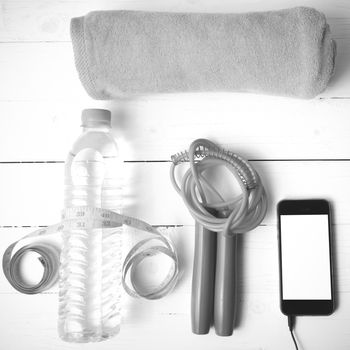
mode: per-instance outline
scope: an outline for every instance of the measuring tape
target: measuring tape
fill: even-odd
[[[29,294],[36,294],[48,289],[56,283],[58,279],[60,252],[60,248],[48,243],[31,243],[16,250],[17,245],[23,240],[31,238],[37,238],[58,233],[63,231],[79,229],[79,230],[92,229],[114,228],[126,225],[139,230],[144,231],[152,235],[152,236],[137,243],[130,251],[125,258],[122,269],[122,283],[124,288],[129,295],[136,297],[142,297],[148,299],[157,299],[163,297],[171,291],[177,282],[178,276],[178,259],[175,248],[171,240],[160,233],[157,229],[143,221],[135,218],[119,214],[113,211],[105,209],[82,206],[83,207],[74,207],[65,209],[62,214],[62,221],[49,227],[36,230],[10,245],[6,250],[3,256],[3,270],[6,277],[10,284],[17,290],[22,293]],[[173,262],[165,279],[157,286],[146,293],[139,289],[132,277],[134,269],[145,259],[154,256],[158,254],[164,254],[170,258]],[[30,251],[34,251],[40,255],[40,260],[44,268],[44,272],[42,278],[38,284],[33,286],[28,284],[21,279],[19,271],[19,264],[23,255]],[[128,282],[129,272],[131,277]]]

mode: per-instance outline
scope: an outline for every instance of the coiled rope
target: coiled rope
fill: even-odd
[[[249,162],[238,155],[230,151],[221,148],[209,140],[203,139],[197,139],[190,146],[189,150],[172,156],[172,165],[170,171],[170,175],[171,181],[175,189],[182,198],[190,213],[195,220],[210,231],[221,232],[226,236],[230,236],[234,234],[247,232],[253,229],[259,225],[265,216],[267,209],[267,202],[265,190],[258,174]],[[225,200],[215,187],[206,178],[205,173],[207,170],[224,165],[231,173],[240,186],[241,193],[229,200]],[[183,176],[180,183],[176,180],[175,171],[178,164],[188,161],[190,166]],[[217,201],[208,202],[207,195],[210,191],[217,199]],[[218,212],[224,217],[218,217],[212,212]]]

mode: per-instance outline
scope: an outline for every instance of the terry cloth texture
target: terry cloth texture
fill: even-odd
[[[71,20],[71,33],[76,65],[81,80],[88,94],[95,99],[112,99],[142,94],[183,92],[240,91],[306,98],[312,98],[324,90],[333,72],[336,47],[324,15],[313,8],[299,7],[277,11],[234,14],[173,13],[130,11],[97,11]]]

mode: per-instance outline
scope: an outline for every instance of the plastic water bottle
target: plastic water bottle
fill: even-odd
[[[122,234],[121,227],[116,228],[78,229],[63,232],[63,245],[61,254],[59,296],[59,317],[58,328],[60,337],[65,341],[76,342],[83,342],[100,341],[111,337],[119,332],[121,316],[121,253]],[[108,110],[94,109],[87,109],[82,112],[82,122],[83,132],[74,144],[65,164],[65,208],[70,207],[85,206],[109,209],[116,211],[121,211],[122,167],[123,163],[119,156],[117,145],[110,132],[111,124],[111,114]]]

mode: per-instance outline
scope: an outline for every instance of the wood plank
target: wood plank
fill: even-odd
[[[204,338],[193,335],[190,330],[190,292],[193,251],[193,227],[164,229],[176,243],[179,250],[183,273],[179,284],[171,294],[164,298],[153,302],[134,299],[124,295],[122,332],[116,338],[99,344],[99,347],[108,349],[117,346],[122,349],[142,349],[141,343],[155,349],[163,349],[166,341],[169,349],[177,349],[190,343],[193,348],[199,347],[205,349],[220,348],[259,349],[263,346],[272,349],[281,349],[281,344],[290,344],[286,318],[281,314],[279,307],[276,226],[264,226],[240,238],[240,270],[238,306],[239,313],[237,329],[231,338],[216,337],[213,331]],[[43,349],[49,346],[54,348],[73,349],[73,344],[59,342],[56,331],[57,311],[57,288],[44,294],[29,296],[14,292],[0,273],[0,306],[6,317],[0,318],[0,327],[8,331],[2,335],[2,345],[9,349],[22,348],[25,340],[26,349]],[[335,342],[338,349],[346,349],[350,344],[350,337],[347,327],[349,316],[347,311],[350,306],[350,281],[348,277],[349,258],[347,252],[349,244],[348,225],[339,225],[335,228],[337,267],[337,301],[340,306],[332,316],[324,317],[303,317],[298,319],[296,332],[303,345],[309,349],[331,349]],[[23,229],[0,229],[0,246],[3,247],[24,233]],[[132,336],[138,334],[137,339]]]
[[[4,83],[0,85],[0,92],[1,100],[35,100],[39,102],[45,100],[54,100],[58,101],[63,98],[67,98],[72,100],[87,99],[85,92],[80,84],[77,73],[75,69],[72,49],[70,43],[30,43],[24,44],[11,43],[7,44],[0,44],[0,75]]]
[[[189,302],[175,297],[151,302],[132,300],[126,307],[120,334],[112,339],[98,344],[99,349],[113,349],[117,347],[122,350],[163,349],[176,350],[180,348],[187,348],[190,343],[192,348],[208,350],[213,349],[230,349],[255,350],[266,348],[273,350],[292,349],[291,339],[286,323],[286,318],[278,309],[277,295],[259,295],[253,294],[246,297],[241,303],[243,314],[240,325],[231,337],[217,337],[212,329],[210,335],[200,336],[192,334],[190,328]],[[96,347],[96,344],[73,344],[60,341],[57,335],[57,295],[38,295],[32,296],[14,295],[3,295],[0,304],[6,317],[1,318],[0,323],[1,327],[6,330],[2,337],[2,345],[8,349],[14,349],[25,348],[29,350],[44,350],[49,347],[55,349],[79,349]],[[337,350],[348,350],[350,342],[347,326],[348,316],[345,311],[350,305],[346,299],[343,303],[343,309],[331,316],[325,317],[303,317],[298,320],[297,330],[298,338],[307,349],[314,350],[327,350],[336,347]],[[170,300],[173,307],[163,310],[162,303],[170,304]]]
[[[301,161],[286,162],[281,161],[254,161],[253,165],[259,173],[265,185],[268,194],[269,208],[263,224],[276,224],[276,205],[279,200],[286,198],[325,198],[331,201],[334,211],[334,222],[338,224],[350,224],[349,214],[350,210],[349,198],[350,194],[349,184],[350,180],[350,161],[316,161],[309,162]],[[27,225],[31,226],[48,225],[58,222],[63,203],[63,163],[24,163],[22,164],[0,164],[0,210],[1,214],[0,226]],[[142,163],[125,163],[124,213],[141,219],[155,225],[193,225],[193,220],[178,195],[170,184],[169,175],[170,163],[159,163],[146,162]]]
[[[186,149],[195,138],[205,137],[219,143],[223,146],[250,159],[350,159],[350,120],[349,116],[350,100],[317,100],[307,101],[272,97],[243,95],[239,99],[219,94],[204,97],[198,95],[170,97],[163,99],[144,99],[132,101],[116,102],[43,101],[39,102],[0,102],[0,162],[23,161],[64,161],[69,149],[80,133],[80,115],[83,108],[96,106],[111,109],[113,113],[113,132],[118,138],[125,160],[169,160],[171,155]]]
[[[29,2],[21,0],[4,0],[1,9],[1,22],[0,41],[5,42],[32,41],[69,41],[69,22],[71,17],[80,16],[94,10],[115,10],[119,9],[153,11],[194,12],[230,12],[235,13],[255,11],[266,11],[298,6],[305,6],[314,7],[325,13],[336,37],[343,37],[344,32],[349,38],[349,28],[350,6],[346,0],[323,1],[315,0],[295,0],[249,1],[240,0],[233,2],[229,0],[224,0],[219,2],[211,0],[194,1],[178,0],[169,0],[165,2],[161,0],[106,0],[102,2],[97,0],[83,0],[74,2],[35,0]]]

